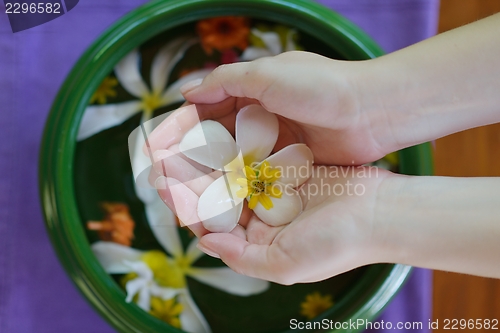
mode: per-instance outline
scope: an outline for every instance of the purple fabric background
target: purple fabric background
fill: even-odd
[[[57,91],[76,60],[95,38],[117,19],[145,1],[141,0],[109,0],[105,2],[94,0],[82,1],[70,12],[55,20],[28,30],[13,34],[2,3],[0,17],[0,332],[5,333],[113,332],[113,328],[101,318],[81,296],[65,274],[54,253],[45,230],[37,190],[37,158],[44,122]],[[340,12],[362,27],[387,51],[393,51],[434,35],[437,26],[438,0],[323,0],[321,2]],[[387,308],[379,319],[395,323],[399,321],[422,321],[425,327],[431,315],[431,272],[417,268],[405,287]]]

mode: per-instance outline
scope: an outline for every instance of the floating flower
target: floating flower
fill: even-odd
[[[83,140],[103,130],[118,125],[135,114],[142,111],[141,124],[152,118],[154,110],[167,105],[183,101],[183,97],[179,90],[182,85],[192,80],[205,77],[211,70],[200,70],[191,73],[174,82],[165,90],[166,84],[172,70],[184,54],[186,50],[198,41],[196,38],[180,37],[170,42],[158,51],[151,66],[151,90],[146,84],[140,75],[140,58],[139,51],[135,49],[123,58],[114,68],[115,75],[123,88],[138,99],[116,104],[92,105],[87,107],[81,121],[77,140]]]
[[[309,148],[303,144],[294,144],[286,147],[269,157],[278,138],[279,124],[276,115],[268,112],[259,105],[251,105],[239,110],[236,119],[236,141],[220,123],[208,120],[198,124],[185,134],[179,145],[180,151],[190,159],[210,168],[223,171],[225,175],[216,179],[200,196],[197,208],[198,216],[205,228],[213,232],[229,232],[237,225],[243,208],[242,200],[246,197],[249,202],[249,206],[262,221],[273,226],[279,226],[290,222],[302,212],[302,201],[295,188],[303,184],[311,175],[313,156]]]
[[[250,31],[248,18],[242,17],[228,16],[226,17],[218,17],[202,20],[197,23],[196,28],[197,32],[201,39],[202,46],[205,52],[209,55],[211,55],[215,49],[221,52],[233,48],[237,48],[244,51],[248,44],[248,38]]]
[[[316,317],[328,309],[333,306],[332,295],[326,295],[322,296],[319,292],[315,292],[307,295],[305,301],[301,303],[301,310],[300,314],[304,316],[308,319],[312,319]]]
[[[245,50],[241,56],[241,61],[251,61],[262,57],[275,56],[283,52],[296,50],[300,49],[295,42],[297,34],[296,30],[280,25],[278,25],[272,30],[265,26],[254,28],[251,31],[250,40],[252,45],[245,49]]]
[[[94,93],[90,101],[91,104],[95,102],[97,102],[100,104],[105,104],[107,99],[107,97],[114,97],[116,96],[116,92],[114,89],[115,86],[118,85],[118,81],[116,78],[112,77],[105,77],[99,86]]]
[[[176,328],[181,328],[181,324],[179,316],[182,313],[183,307],[182,305],[176,302],[175,298],[164,300],[160,298],[156,297],[151,297],[151,309],[149,313]]]
[[[135,223],[130,215],[128,206],[120,203],[111,203],[105,202],[100,205],[106,214],[104,219],[101,221],[87,221],[87,228],[90,230],[98,231],[99,239],[106,241],[110,241],[127,246],[131,246],[131,240],[135,237],[133,232],[135,225]]]
[[[390,171],[397,172],[399,164],[399,157],[398,152],[394,152],[385,156],[381,159],[372,163],[369,165],[373,165],[379,168],[385,169]]]
[[[170,316],[182,307],[179,317],[180,325],[183,330],[194,333],[211,332],[208,324],[192,298],[187,283],[187,277],[234,295],[247,296],[262,292],[268,289],[269,282],[237,274],[228,267],[195,267],[195,263],[203,254],[196,246],[199,240],[193,239],[184,252],[175,222],[175,218],[172,212],[166,208],[169,214],[159,214],[157,210],[149,211],[149,217],[156,217],[156,219],[149,219],[149,224],[157,240],[165,249],[169,255],[159,251],[142,251],[110,242],[97,242],[92,245],[92,250],[103,267],[109,274],[125,274],[127,296],[126,300],[129,302],[135,299],[139,307],[147,311],[157,311],[152,303],[155,297],[165,301],[175,299],[180,306],[170,311]]]

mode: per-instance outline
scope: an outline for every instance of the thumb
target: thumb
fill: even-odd
[[[189,82],[179,89],[188,102],[198,104],[209,104],[218,103],[230,97],[242,97],[260,100],[262,95],[274,81],[275,72],[272,68],[275,61],[271,58],[264,58],[251,62],[246,62],[223,65],[219,66],[201,81],[197,80]]]

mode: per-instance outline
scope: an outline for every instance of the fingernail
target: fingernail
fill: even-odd
[[[212,257],[220,259],[220,256],[215,252],[209,249],[205,246],[200,243],[199,243],[195,246],[199,249],[206,254]]]
[[[199,78],[188,82],[179,88],[181,93],[183,95],[193,90],[197,87],[200,86],[203,80],[204,79]]]

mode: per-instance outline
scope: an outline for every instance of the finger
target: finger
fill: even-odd
[[[156,181],[155,186],[161,199],[174,213],[178,217],[182,224],[187,226],[201,222],[197,213],[197,207],[199,199],[198,195],[177,179],[162,177]]]
[[[262,95],[272,83],[274,79],[272,75],[272,58],[268,58],[255,61],[230,64],[217,67],[214,71],[204,78],[201,84],[190,88],[189,90],[183,92],[184,97],[191,103],[203,103],[208,104],[219,103],[230,97],[242,97],[260,100]]]
[[[211,232],[205,229],[202,223],[200,223],[202,222],[188,225],[186,226],[194,233],[196,237],[200,238],[205,235]]]
[[[187,131],[188,131],[201,121],[200,119],[195,105],[189,105],[184,107],[183,107],[176,110],[154,129],[148,137],[143,148],[143,152],[148,156],[150,151],[154,152],[159,149],[166,149],[174,144],[179,143]]]
[[[248,208],[248,204],[246,200],[243,200],[243,206],[242,213],[238,222],[239,225],[246,229],[248,223],[252,216],[254,215],[252,210]]]
[[[298,266],[275,244],[263,245],[251,244],[245,240],[232,234],[222,233],[211,233],[204,236],[200,239],[200,247],[213,254],[217,254],[228,266],[237,272],[245,275],[284,284],[291,284],[299,279],[298,272],[294,267]]]
[[[246,234],[248,242],[252,244],[265,245],[270,245],[273,241],[278,233],[285,227],[283,226],[277,227],[273,227],[266,224],[259,219],[254,215],[250,219],[246,227]]]
[[[162,200],[174,213],[179,219],[181,226],[186,226],[199,238],[210,232],[205,229],[197,214],[197,206],[199,198],[195,193],[186,186],[175,179],[162,177],[155,185],[159,195]],[[171,185],[175,186],[174,187],[172,192]]]
[[[240,225],[238,225],[229,233],[234,235],[244,240],[246,240],[246,232],[244,228]]]
[[[233,123],[234,123],[236,115],[235,112],[248,105],[255,104],[259,104],[259,100],[248,98],[240,98],[230,97],[223,100],[223,101],[211,104],[206,104],[200,103],[196,104],[199,116],[201,120],[211,119],[212,120],[216,120],[220,122],[224,125],[226,125],[224,119],[226,119],[226,116],[231,116],[228,121],[232,119]],[[230,132],[232,130],[226,126]]]
[[[197,195],[199,197],[211,183],[215,180],[209,175],[204,172],[199,170],[184,159],[179,154],[175,154],[169,150],[159,150],[154,153],[154,160],[159,161],[154,163],[153,168],[158,175],[165,176],[176,179],[177,181],[181,182]]]
[[[168,150],[175,154],[176,154],[185,160],[194,167],[199,170],[206,174],[210,174],[212,171],[212,169],[199,163],[195,161],[190,159],[186,156],[180,151],[179,144],[174,144],[168,148]]]
[[[205,174],[211,173],[211,169],[203,170],[203,172],[196,167],[199,164],[190,160],[184,155],[181,153],[176,153],[168,149],[160,149],[153,153],[153,169],[158,175],[165,176],[169,175],[184,182],[196,178]]]
[[[194,105],[189,102],[185,102],[186,106],[177,109],[155,128],[148,137],[143,148],[143,152],[149,156],[149,152],[155,152],[156,150],[169,148],[173,145],[179,143],[187,132],[204,119],[220,118],[224,119],[224,116],[229,115],[234,109],[236,103],[234,99],[229,99],[217,105]]]

